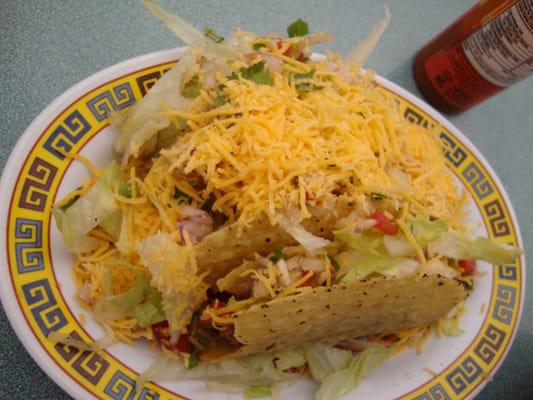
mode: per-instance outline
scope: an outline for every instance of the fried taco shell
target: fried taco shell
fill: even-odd
[[[453,307],[466,298],[467,293],[464,287],[459,281],[437,275],[414,276],[395,278],[379,277],[351,283],[334,285],[330,288],[324,287],[311,288],[301,293],[271,300],[261,304],[255,304],[248,308],[233,315],[233,337],[238,346],[226,352],[219,353],[214,357],[204,357],[204,359],[231,358],[259,352],[279,350],[331,338],[351,338],[375,334],[392,333],[400,329],[420,326],[444,317]]]

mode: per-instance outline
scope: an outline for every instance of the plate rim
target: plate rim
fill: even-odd
[[[8,179],[21,174],[20,165],[24,163],[39,139],[45,133],[47,127],[55,121],[62,111],[77,101],[88,92],[105,85],[125,75],[137,72],[176,60],[185,52],[186,46],[149,53],[124,60],[104,68],[83,79],[54,98],[31,122],[16,142],[4,166],[0,180],[0,192],[9,194],[9,200],[0,204],[0,219],[7,222],[7,217],[12,201],[12,191],[18,179],[12,181]],[[32,333],[24,314],[15,312],[20,308],[19,299],[16,295],[8,268],[8,258],[7,253],[2,252],[3,267],[0,272],[0,276],[10,279],[0,279],[0,300],[11,327],[27,352],[47,376],[51,379],[63,390],[74,398],[96,397],[88,391],[74,378],[58,367],[54,361]],[[488,161],[473,143],[461,131],[430,105],[415,95],[384,77],[376,74],[374,78],[379,84],[421,109],[454,135],[482,164],[495,184],[503,200],[514,228],[519,246],[523,248],[523,240],[518,220],[512,203],[504,186]],[[524,253],[521,257],[521,268],[522,278],[520,283],[521,291],[516,323],[508,343],[499,360],[489,372],[489,376],[494,376],[500,368],[507,356],[519,329],[524,308],[526,285],[526,258]],[[490,379],[484,379],[466,396],[467,400],[473,398],[487,385]],[[6,229],[1,229],[0,234],[0,245],[7,246]],[[26,142],[32,146],[25,147]]]

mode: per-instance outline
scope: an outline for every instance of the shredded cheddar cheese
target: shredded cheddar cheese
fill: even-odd
[[[299,287],[300,286],[313,276],[313,271],[308,271],[303,277],[284,289],[279,295],[279,297],[284,297],[291,294],[295,293]]]
[[[203,200],[215,192],[218,198],[212,209],[230,215],[237,209],[239,225],[247,225],[265,212],[274,223],[276,213],[291,207],[299,209],[301,218],[309,216],[307,207],[321,201],[332,200],[339,192],[357,200],[373,191],[399,198],[403,202],[412,202],[427,215],[447,220],[453,219],[462,205],[451,176],[445,165],[435,133],[405,121],[391,95],[373,85],[369,76],[353,77],[353,83],[347,83],[331,70],[327,62],[304,63],[282,55],[282,49],[271,49],[272,54],[301,73],[315,71],[314,77],[301,81],[321,89],[302,93],[297,90],[298,82],[292,73],[273,73],[273,85],[259,85],[246,80],[223,80],[223,92],[228,101],[214,110],[210,96],[198,96],[186,112],[166,108],[166,113],[173,118],[195,122],[195,129],[181,136],[173,146],[161,151],[169,166],[168,170],[159,170],[160,174],[200,174],[208,186],[198,194]],[[195,194],[183,186],[183,191],[196,199]],[[397,171],[405,176],[399,180]]]

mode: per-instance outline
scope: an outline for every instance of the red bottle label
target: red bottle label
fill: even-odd
[[[425,67],[429,78],[440,95],[445,98],[448,102],[461,109],[466,109],[479,102],[502,89],[503,88],[494,85],[486,80],[479,74],[466,57],[461,45],[460,44],[436,53],[427,59]]]
[[[434,54],[426,60],[425,66],[428,77],[440,95],[453,105],[461,109],[466,109],[492,95],[527,75],[533,71],[533,0],[521,0],[498,16],[484,27],[474,32],[463,41],[453,45]]]

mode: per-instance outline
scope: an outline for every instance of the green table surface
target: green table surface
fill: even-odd
[[[37,114],[56,97],[76,83],[103,68],[129,58],[150,52],[183,45],[135,1],[117,0],[66,1],[62,0],[1,0],[0,5],[0,113],[2,122],[0,126],[0,166],[4,166],[17,140]],[[508,193],[518,217],[528,258],[533,257],[533,77],[519,83],[480,105],[460,115],[449,118],[477,147],[490,162]],[[164,4],[199,27],[210,26],[227,35],[236,26],[259,32],[270,30],[283,31],[288,23],[299,17],[305,18],[313,30],[331,32],[336,35],[331,48],[346,55],[354,42],[363,37],[371,26],[383,14],[383,2],[370,0],[300,1],[236,1],[165,0]],[[414,53],[432,37],[474,4],[474,0],[388,0],[392,15],[391,24],[366,65],[410,91],[419,95],[413,79],[411,65]],[[18,340],[2,309],[0,315],[0,399],[62,399],[68,397],[35,363]],[[531,275],[527,277],[524,314],[514,344],[499,371],[478,397],[484,399],[532,399],[533,394],[533,280]],[[1,193],[3,201],[7,201],[8,193]]]

